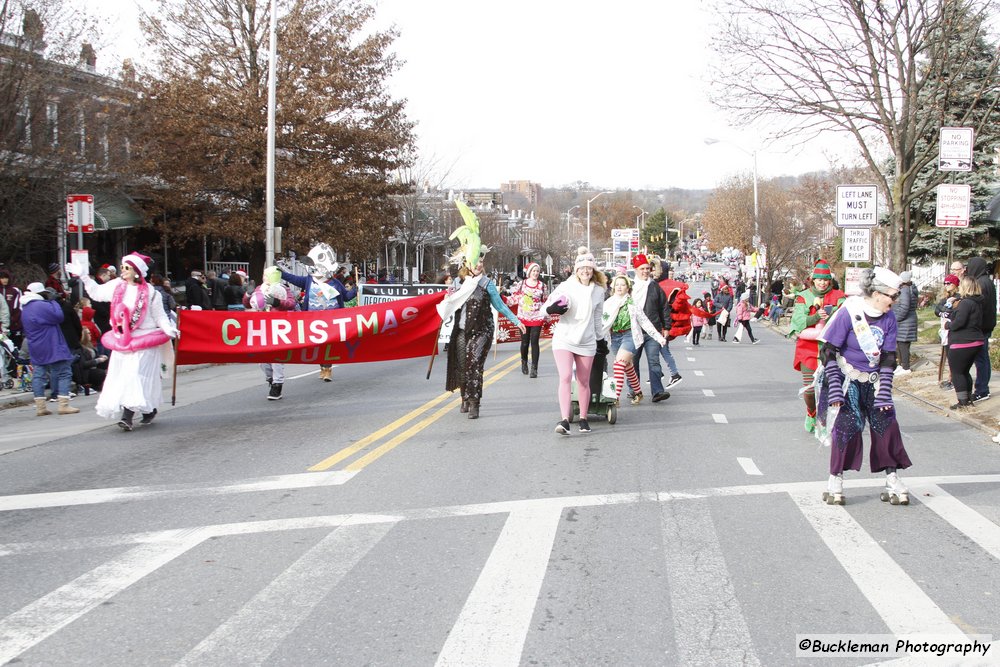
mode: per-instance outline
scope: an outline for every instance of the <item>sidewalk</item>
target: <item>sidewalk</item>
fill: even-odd
[[[993,436],[997,436],[1000,429],[1000,396],[976,403],[971,409],[961,412],[950,410],[949,406],[957,402],[954,389],[940,389],[938,377],[938,365],[941,347],[937,344],[915,344],[911,345],[911,374],[904,376],[896,376],[893,383],[894,393],[903,395],[910,399],[940,412],[967,425],[975,427]],[[788,323],[786,319],[776,326],[762,320],[765,326],[784,336],[788,334]],[[948,364],[945,360],[943,370],[943,380],[949,380]],[[999,372],[992,377],[991,390],[1000,385],[996,377]]]

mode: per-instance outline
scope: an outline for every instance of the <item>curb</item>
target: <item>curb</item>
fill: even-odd
[[[0,394],[0,411],[8,409],[33,405],[34,401],[34,394],[31,392],[23,392],[19,393]],[[178,367],[178,374],[209,368],[219,364],[199,364],[194,365]]]

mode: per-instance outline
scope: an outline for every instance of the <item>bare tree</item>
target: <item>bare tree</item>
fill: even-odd
[[[939,184],[940,176],[918,185],[917,173],[939,153],[936,132],[944,120],[984,131],[988,115],[970,105],[967,112],[956,115],[948,100],[961,85],[965,100],[990,97],[998,82],[997,71],[1000,54],[995,48],[986,76],[966,77],[962,55],[982,37],[984,20],[994,8],[991,0],[728,0],[718,3],[719,28],[712,46],[720,61],[714,75],[714,102],[744,122],[778,121],[770,136],[795,136],[804,142],[826,132],[844,132],[854,137],[863,158],[885,194],[893,241],[892,266],[898,269],[905,264],[912,231],[909,219],[911,204]]]

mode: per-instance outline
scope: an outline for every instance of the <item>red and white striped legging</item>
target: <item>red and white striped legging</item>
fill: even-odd
[[[616,388],[616,398],[620,398],[626,376],[633,393],[637,394],[641,392],[641,384],[633,364],[631,362],[627,362],[616,360],[613,365],[614,380]]]

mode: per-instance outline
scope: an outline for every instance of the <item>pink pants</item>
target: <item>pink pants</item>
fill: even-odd
[[[573,367],[575,362],[581,419],[586,419],[588,414],[590,399],[590,377],[594,356],[586,356],[578,355],[566,350],[553,350],[554,357],[559,379],[558,395],[561,415],[564,420],[572,418],[572,389]]]

